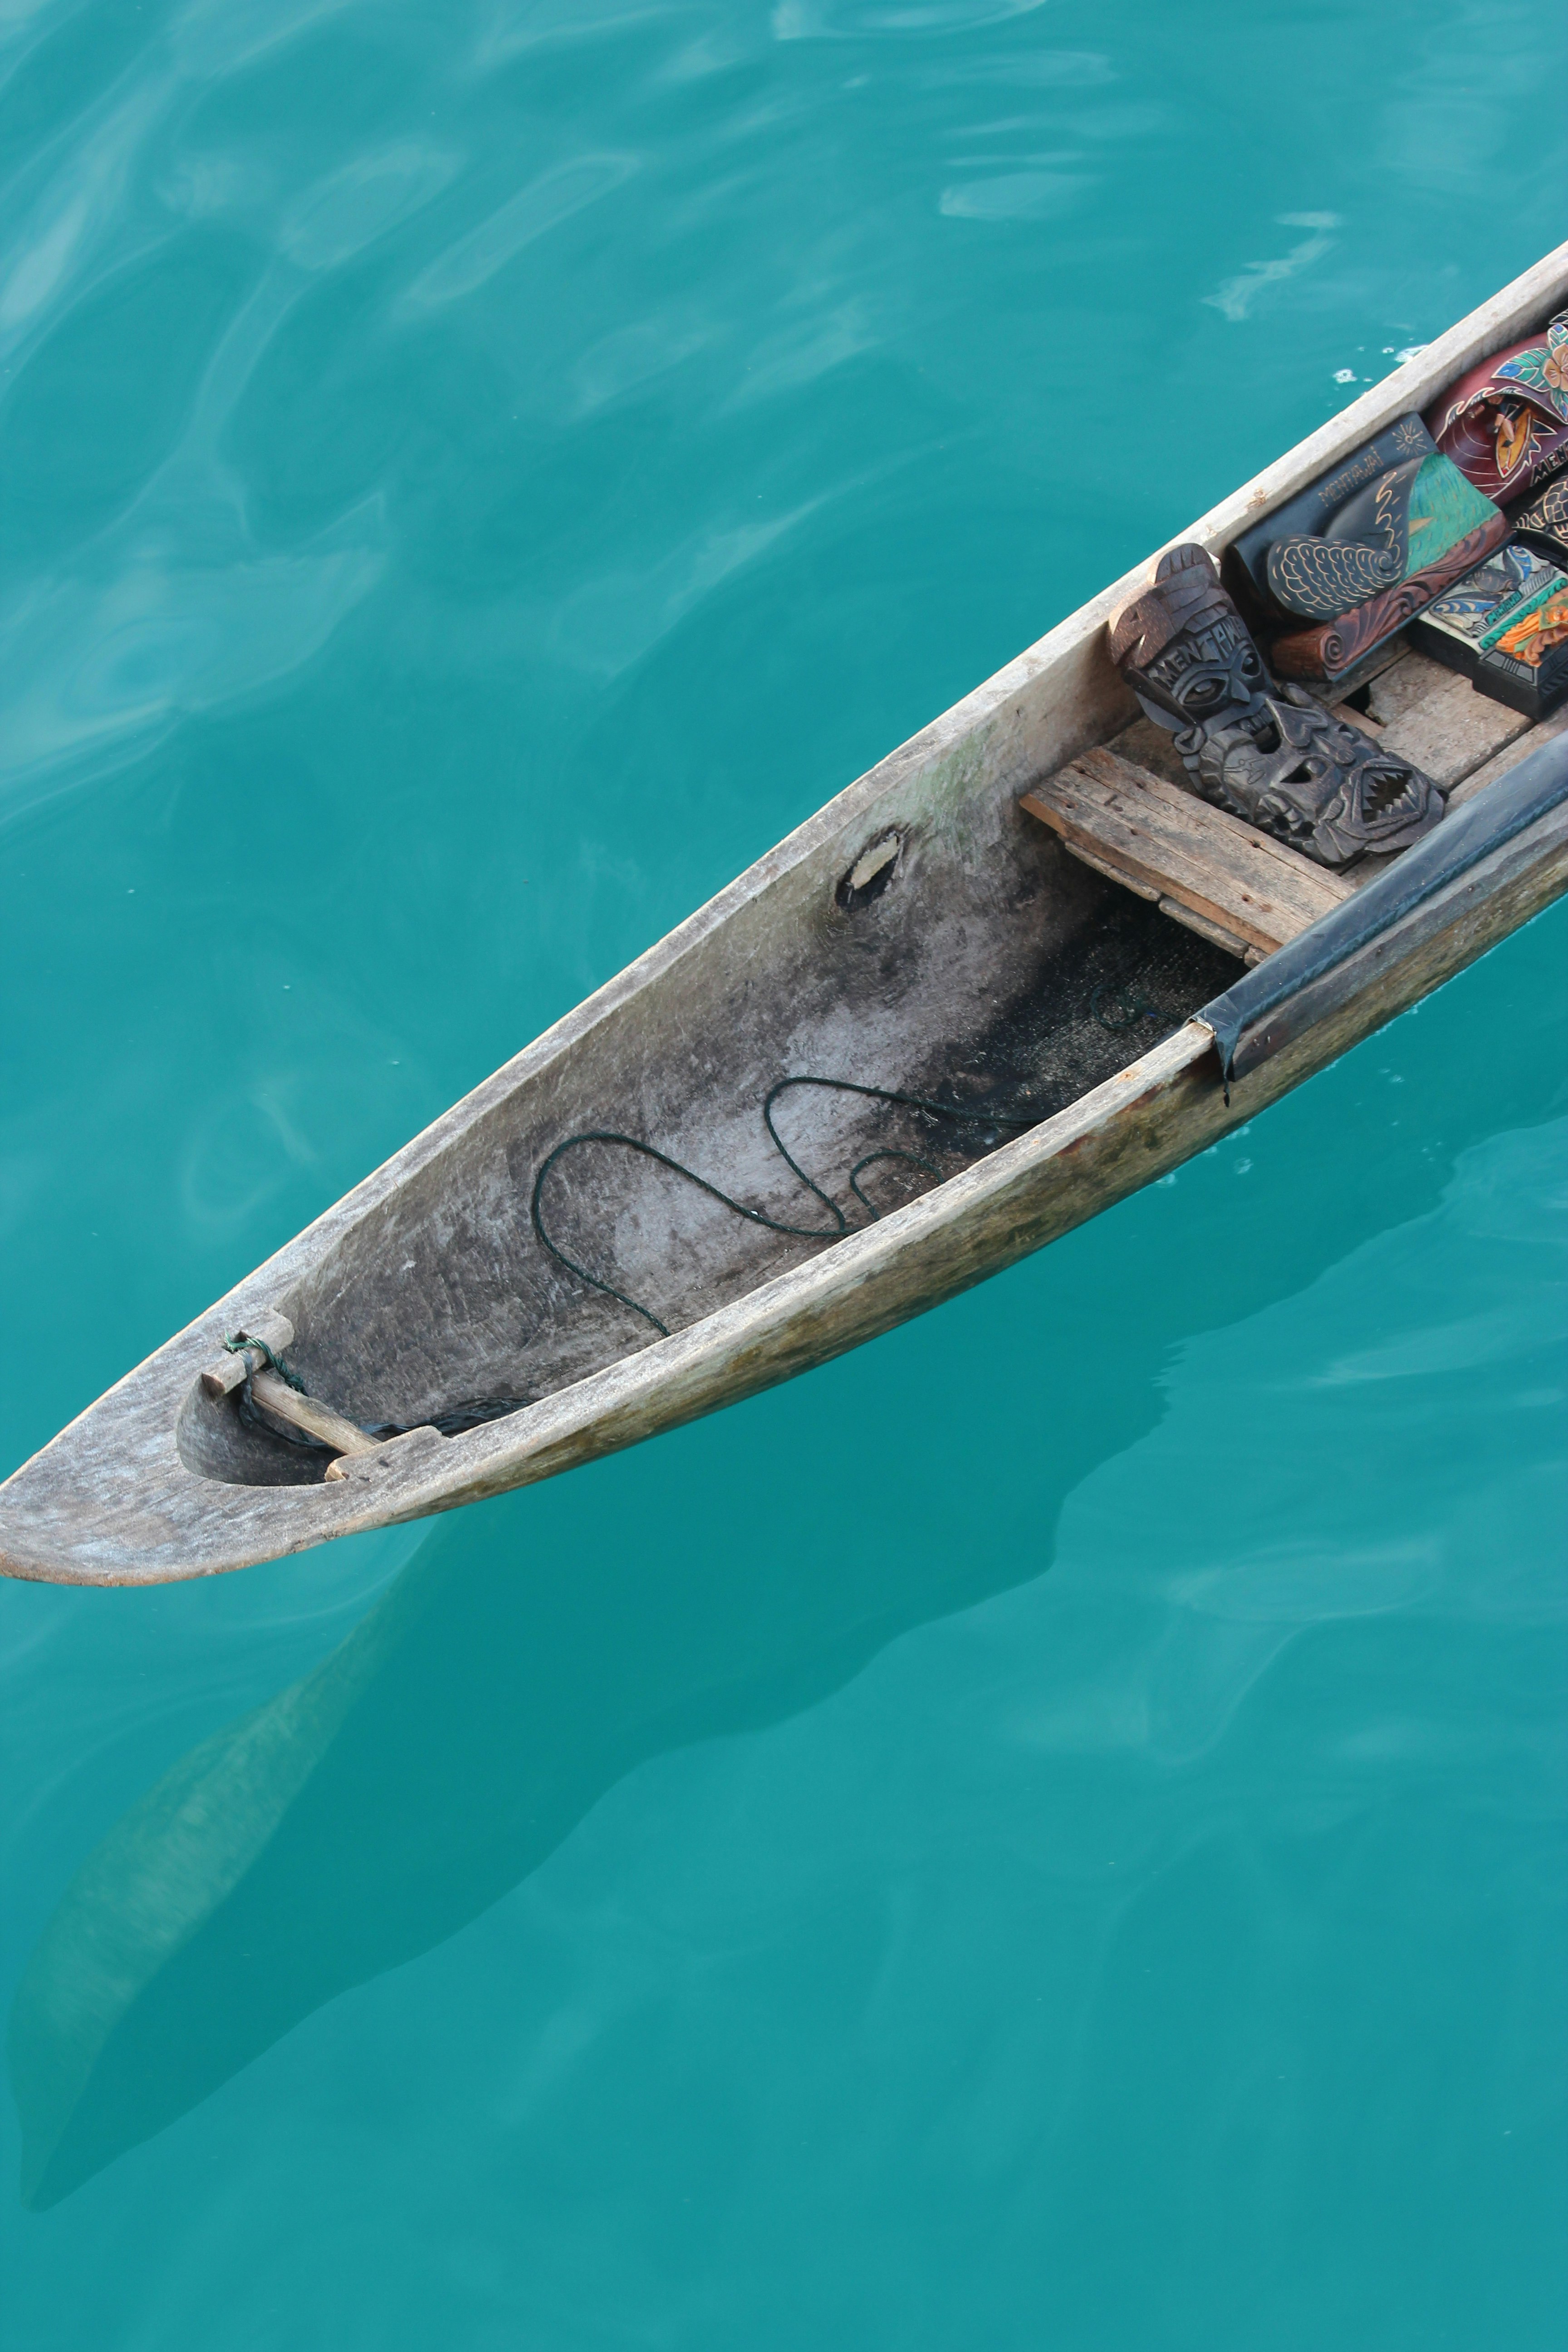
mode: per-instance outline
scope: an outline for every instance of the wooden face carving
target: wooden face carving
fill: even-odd
[[[1439,790],[1421,771],[1384,751],[1360,731],[1332,718],[1300,688],[1288,685],[1280,698],[1266,698],[1267,720],[1206,729],[1190,758],[1183,737],[1176,741],[1203,796],[1331,868],[1348,866],[1366,855],[1387,855],[1409,845],[1440,821],[1445,807]]]
[[[1253,710],[1270,686],[1264,664],[1237,606],[1220,584],[1216,570],[1204,548],[1189,543],[1168,551],[1156,562],[1149,588],[1121,607],[1110,621],[1110,654],[1149,717],[1173,732],[1226,718],[1233,722]]]
[[[1444,805],[1438,788],[1418,770],[1384,752],[1361,731],[1334,719],[1300,688],[1275,688],[1255,644],[1205,551],[1192,543],[1160,557],[1148,588],[1111,616],[1110,651],[1148,716],[1169,730],[1199,794],[1331,868],[1403,848],[1441,819]]]
[[[1206,724],[1224,714],[1237,714],[1250,708],[1269,684],[1262,659],[1236,607],[1226,598],[1228,612],[1219,612],[1184,628],[1152,659],[1133,684],[1151,716],[1185,727]]]

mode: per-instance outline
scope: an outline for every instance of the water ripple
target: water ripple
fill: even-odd
[[[635,155],[601,154],[580,157],[547,171],[451,245],[416,277],[400,300],[404,315],[438,308],[470,295],[531,244],[586,206],[596,202],[625,183],[639,167]]]
[[[310,190],[287,212],[279,231],[279,246],[289,259],[312,271],[335,269],[427,204],[456,178],[464,163],[462,154],[418,142],[408,142],[360,155]]]

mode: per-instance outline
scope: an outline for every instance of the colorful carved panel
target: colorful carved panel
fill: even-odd
[[[1498,509],[1434,444],[1421,418],[1404,418],[1237,541],[1226,555],[1240,593],[1244,589],[1261,618],[1282,627],[1270,650],[1277,671],[1290,677],[1325,682],[1345,672],[1507,536],[1507,524]]]
[[[1281,535],[1268,546],[1266,561],[1268,584],[1277,604],[1290,615],[1331,622],[1371,599],[1429,570],[1496,515],[1496,510],[1448,458],[1434,452],[1391,468],[1334,512],[1321,536]]]
[[[1568,579],[1538,593],[1524,606],[1500,616],[1484,640],[1475,676],[1476,688],[1533,719],[1542,719],[1568,698]]]
[[[1493,509],[1490,520],[1467,534],[1438,562],[1322,626],[1285,635],[1274,639],[1269,655],[1276,669],[1284,677],[1333,683],[1479,562],[1510,536],[1508,519]]]
[[[1500,503],[1522,497],[1543,482],[1568,459],[1568,311],[1563,311],[1537,334],[1492,356],[1465,376],[1427,414],[1426,422],[1438,446],[1484,495]]]
[[[1471,677],[1486,646],[1496,641],[1500,626],[1543,593],[1565,583],[1563,571],[1534,550],[1516,542],[1506,544],[1426,607],[1412,626],[1411,638],[1421,651]]]
[[[1433,453],[1436,446],[1421,417],[1413,413],[1403,417],[1237,541],[1228,554],[1238,563],[1262,614],[1279,618],[1280,611],[1269,592],[1267,558],[1271,546],[1279,540],[1322,536],[1340,509],[1390,471]]]
[[[1568,570],[1568,470],[1561,471],[1531,504],[1517,515],[1514,529],[1517,542]]]

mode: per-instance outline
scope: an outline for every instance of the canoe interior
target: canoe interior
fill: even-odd
[[[1105,647],[1108,614],[1143,578],[1142,565],[1086,604],[833,800],[710,903],[443,1116],[84,1413],[0,1487],[0,1570],[17,1575],[110,1585],[219,1573],[388,1521],[456,1507],[595,1458],[805,1370],[994,1272],[1205,1147],[1526,919],[1568,882],[1568,825],[1515,850],[1441,919],[1441,934],[1405,942],[1365,994],[1222,1099],[1210,1033],[1188,1017],[1237,977],[1239,958],[1117,881],[1019,807],[1021,796],[1096,746],[1157,760]],[[1568,300],[1568,245],[1539,263],[1184,532],[1219,557],[1242,533],[1498,348],[1534,330]],[[815,1226],[826,1213],[771,1149],[761,1111],[772,1086],[802,1074],[930,1097],[994,1118],[964,1127],[835,1092],[795,1089],[776,1114],[788,1150],[847,1214],[848,1241],[773,1234],[632,1154],[600,1145],[574,1152],[552,1173],[543,1207],[558,1247],[658,1317],[672,1337],[568,1272],[539,1245],[529,1219],[535,1171],[567,1136],[603,1129],[642,1139],[780,1223]],[[252,1426],[201,1385],[224,1338],[269,1308],[294,1327],[289,1359],[317,1400],[361,1423],[413,1430],[324,1477],[326,1460]],[[1480,791],[1507,757],[1476,735],[1477,698],[1383,653],[1384,684],[1340,687],[1429,772]],[[515,1409],[451,1437],[420,1427],[475,1398],[516,1400]],[[883,1151],[863,1178],[877,1221],[850,1196],[850,1170]]]
[[[358,1422],[416,1426],[470,1398],[540,1400],[654,1340],[652,1325],[567,1272],[536,1241],[529,1213],[534,1175],[547,1151],[575,1130],[611,1130],[643,1139],[778,1222],[827,1230],[821,1241],[769,1233],[641,1156],[601,1142],[576,1149],[550,1173],[542,1205],[557,1246],[678,1329],[693,1323],[837,1238],[826,1212],[772,1149],[762,1117],[768,1088],[791,1074],[831,1076],[1034,1122],[1079,1098],[1237,977],[1237,960],[1081,865],[1010,801],[912,809],[894,829],[880,818],[869,846],[899,845],[882,888],[859,902],[843,887],[857,863],[834,843],[746,906],[659,987],[625,1002],[564,1060],[505,1097],[356,1223],[271,1302],[296,1326],[289,1360],[310,1390]],[[795,1088],[773,1114],[792,1155],[858,1225],[870,1221],[847,1182],[856,1162],[883,1150],[911,1153],[945,1175],[1013,1139],[1018,1124],[963,1124],[824,1089]],[[213,1401],[193,1381],[177,1424],[181,1460],[204,1477],[242,1485],[320,1483],[329,1459],[245,1424],[229,1397]],[[938,1181],[910,1160],[885,1160],[864,1172],[863,1189],[880,1209],[895,1208]]]

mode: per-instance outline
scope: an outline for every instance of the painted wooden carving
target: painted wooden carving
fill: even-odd
[[[1473,678],[1486,640],[1494,631],[1494,624],[1505,623],[1544,591],[1563,583],[1563,570],[1531,548],[1515,541],[1501,548],[1431,604],[1411,626],[1411,640],[1423,653]]]
[[[1322,626],[1286,634],[1273,640],[1270,659],[1283,677],[1333,683],[1505,541],[1510,533],[1507,519],[1494,509],[1491,520],[1472,530],[1436,562]]]
[[[1204,548],[1188,542],[1158,558],[1146,588],[1110,616],[1110,652],[1148,717],[1168,730],[1199,795],[1331,869],[1402,849],[1440,820],[1444,805],[1440,792],[1428,777],[1331,716],[1299,687],[1276,689],[1245,622]]]
[[[1391,469],[1434,452],[1436,446],[1421,417],[1413,413],[1403,417],[1241,537],[1226,551],[1226,563],[1239,572],[1236,584],[1263,620],[1284,617],[1270,593],[1268,576],[1268,551],[1277,539],[1322,535],[1339,509]]]
[[[1497,509],[1434,444],[1420,416],[1408,415],[1239,540],[1228,555],[1260,618],[1278,629],[1270,653],[1279,675],[1321,682],[1340,677],[1474,566],[1507,536],[1508,525]]]
[[[1521,498],[1545,481],[1568,457],[1568,310],[1563,310],[1534,336],[1496,353],[1458,381],[1427,414],[1426,422],[1436,443],[1482,493],[1500,503]]]
[[[1564,467],[1531,504],[1518,514],[1515,523],[1516,542],[1568,571],[1568,466]]]
[[[1495,517],[1497,511],[1450,460],[1435,452],[1395,466],[1349,499],[1332,516],[1321,535],[1281,535],[1269,543],[1266,559],[1268,583],[1274,599],[1284,614],[1328,623],[1438,563]]]
[[[1555,585],[1542,589],[1523,605],[1500,616],[1483,640],[1474,682],[1479,690],[1537,720],[1568,699],[1568,579],[1559,579]]]

